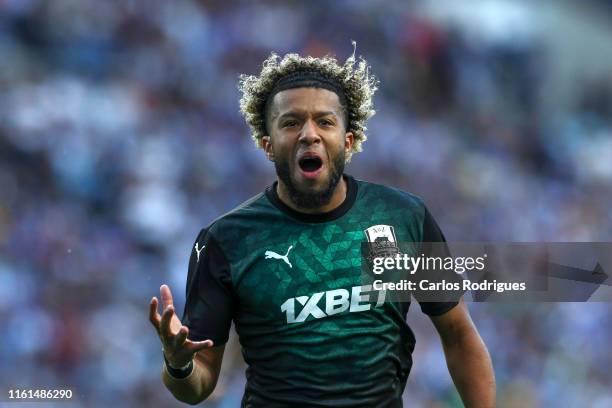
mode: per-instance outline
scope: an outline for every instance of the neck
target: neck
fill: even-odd
[[[347,190],[347,184],[345,178],[341,177],[340,181],[336,186],[329,202],[321,207],[313,208],[303,208],[296,205],[291,199],[286,185],[278,178],[277,191],[278,198],[287,206],[296,211],[308,214],[317,214],[326,213],[332,211],[341,205],[346,198]]]

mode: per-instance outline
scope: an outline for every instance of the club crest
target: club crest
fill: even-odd
[[[375,225],[363,230],[369,245],[370,253],[370,258],[385,257],[392,257],[399,253],[399,248],[393,226],[385,225]]]

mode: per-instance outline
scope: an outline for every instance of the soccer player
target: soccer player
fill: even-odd
[[[232,319],[235,324],[248,370],[242,407],[401,407],[403,391],[411,368],[415,338],[405,319],[410,302],[386,301],[361,282],[362,241],[380,245],[386,251],[396,242],[445,242],[442,233],[421,200],[414,195],[389,187],[358,180],[344,173],[344,167],[354,153],[360,151],[365,140],[365,121],[373,115],[372,97],[377,84],[365,60],[356,61],[354,53],[343,65],[331,57],[317,58],[289,54],[281,58],[274,54],[264,62],[260,76],[241,76],[239,85],[242,95],[240,106],[256,142],[276,168],[277,180],[264,191],[202,229],[195,242],[189,263],[185,310],[181,321],[175,312],[169,287],[161,286],[162,316],[158,312],[158,299],[154,297],[150,304],[150,319],[161,339],[164,357],[163,382],[178,400],[195,405],[208,397],[215,388]],[[440,335],[450,374],[466,407],[491,407],[495,405],[495,382],[490,356],[470,318],[463,301],[455,302],[420,302],[420,309],[430,317]]]

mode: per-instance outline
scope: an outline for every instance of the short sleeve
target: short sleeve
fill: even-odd
[[[439,257],[446,258],[451,256],[446,240],[438,225],[426,207],[423,222],[423,228],[421,252],[425,257]],[[459,301],[419,301],[422,312],[431,316],[438,316],[443,314],[455,307]],[[454,271],[426,271],[430,276],[435,273],[434,281],[458,282],[458,278]],[[437,298],[446,298],[450,296],[458,299],[460,295],[457,291],[451,294],[447,292],[441,293],[439,292]],[[431,291],[427,295],[432,296]],[[416,299],[419,300],[418,294]],[[416,273],[422,273],[421,271]]]
[[[193,246],[189,264],[186,291],[186,298],[185,307],[181,323],[189,327],[189,339],[195,341],[211,339],[216,347],[227,342],[234,312],[235,300],[233,292],[230,265],[214,237],[206,230],[202,230]]]

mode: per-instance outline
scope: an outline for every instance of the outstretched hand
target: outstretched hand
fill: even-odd
[[[189,328],[183,325],[176,314],[174,308],[172,295],[168,286],[164,284],[160,288],[160,295],[162,302],[162,316],[158,312],[158,299],[155,297],[151,298],[149,315],[150,321],[156,330],[160,338],[165,356],[171,366],[177,368],[182,367],[189,363],[193,358],[195,353],[199,351],[213,346],[212,340],[207,340],[195,342],[187,339]]]

